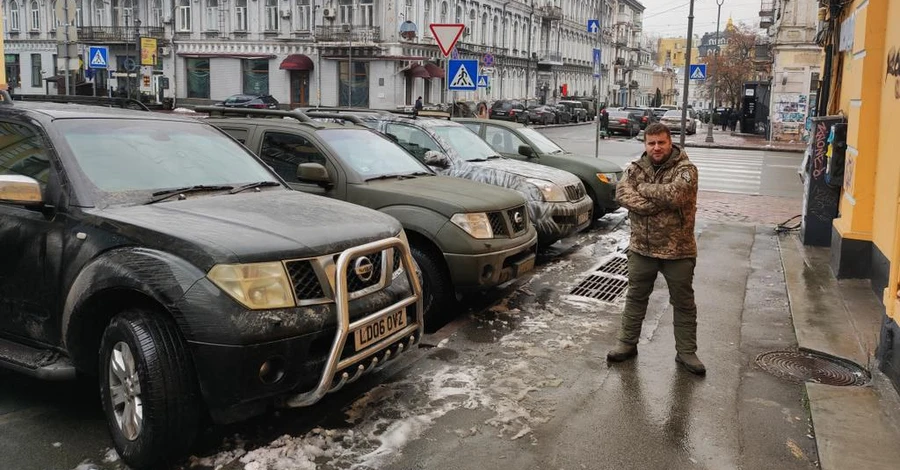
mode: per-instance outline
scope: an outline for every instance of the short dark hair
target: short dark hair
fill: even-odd
[[[650,124],[646,127],[645,132],[645,136],[666,134],[671,141],[671,132],[668,126],[658,122]]]

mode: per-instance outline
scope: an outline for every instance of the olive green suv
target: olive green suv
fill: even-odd
[[[359,204],[389,214],[401,222],[409,239],[411,252],[421,271],[425,317],[430,326],[446,317],[457,293],[490,288],[514,279],[534,268],[537,232],[529,219],[524,197],[517,191],[458,178],[439,176],[401,147],[373,129],[353,123],[359,119],[342,115],[339,123],[314,120],[301,112],[254,110],[224,111],[220,108],[199,107],[198,111],[210,112],[208,122],[229,134],[259,156],[294,189]],[[232,115],[259,115],[276,119],[253,117],[225,117]]]

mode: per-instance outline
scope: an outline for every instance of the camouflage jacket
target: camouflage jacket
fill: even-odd
[[[629,211],[631,226],[630,249],[641,255],[664,259],[696,258],[697,248],[694,233],[698,184],[698,174],[697,169],[682,149],[673,145],[673,152],[669,159],[656,169],[646,152],[626,168],[624,176],[617,186],[616,195],[618,202]]]

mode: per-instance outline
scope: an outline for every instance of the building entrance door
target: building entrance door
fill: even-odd
[[[309,105],[309,71],[305,70],[301,71],[293,70],[290,73],[291,86],[290,96],[291,108],[300,107],[305,107]]]

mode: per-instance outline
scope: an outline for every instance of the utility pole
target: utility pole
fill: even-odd
[[[594,101],[596,117],[595,118],[596,125],[595,138],[595,158],[599,158],[599,147],[601,127],[600,94],[602,71],[601,61],[602,55],[602,11],[605,0],[601,0],[598,4],[597,21],[598,26],[595,39],[597,48],[601,57],[592,57],[597,60],[595,65],[597,73],[596,84],[596,93],[594,94],[595,102]]]
[[[709,118],[707,128],[707,136],[704,142],[712,143],[714,142],[713,131],[713,118],[715,111],[715,104],[717,96],[718,66],[718,58],[720,50],[720,40],[719,35],[721,8],[724,0],[716,0],[718,7],[716,37],[716,44],[713,76]]]
[[[689,71],[691,62],[692,42],[694,11],[694,0],[691,0],[688,19],[688,26],[686,50],[686,56],[684,72],[684,76],[683,97],[681,121],[680,144],[683,149],[685,142],[685,134],[687,111],[688,97],[690,81],[690,75]]]
[[[63,7],[64,9],[66,23],[64,27],[65,29],[65,37],[64,46],[65,54],[64,58],[65,66],[65,76],[64,81],[66,90],[64,95],[68,95],[70,88],[70,69],[69,65],[70,59],[69,49],[70,41],[69,33],[71,24],[74,23],[71,19],[69,8],[70,7],[69,2],[62,0],[64,3]]]
[[[532,57],[532,36],[534,12],[534,0],[531,0],[530,8],[531,8],[528,33],[528,53],[526,65],[526,77],[525,84],[526,88],[525,93],[525,109],[528,109],[528,99],[530,91],[530,72]]]

